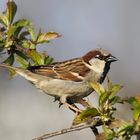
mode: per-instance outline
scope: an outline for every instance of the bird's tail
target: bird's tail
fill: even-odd
[[[1,67],[5,68],[9,70],[13,70],[18,74],[31,82],[35,83],[36,81],[37,83],[37,78],[36,74],[33,73],[28,70],[21,68],[15,67],[2,63],[1,65],[0,63],[0,67]]]
[[[0,67],[7,68],[5,69],[11,70],[15,70],[13,71],[17,72],[19,68],[14,67],[7,64],[2,63],[1,65],[0,63]]]

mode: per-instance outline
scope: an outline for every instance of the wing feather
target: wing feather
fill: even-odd
[[[74,59],[62,62],[54,63],[53,63],[50,65],[33,66],[29,67],[28,70],[32,71],[34,73],[49,77],[56,79],[60,79],[72,81],[79,82],[83,80],[84,76],[86,76],[86,75],[90,70],[90,69],[86,67],[80,58],[75,58],[77,59]]]

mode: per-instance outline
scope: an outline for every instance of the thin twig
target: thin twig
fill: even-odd
[[[94,127],[95,129],[95,125],[96,127],[99,123],[100,122],[102,121],[98,118],[94,118],[92,121],[92,123],[86,123],[74,126],[73,126],[69,128],[63,129],[59,131],[54,132],[42,135],[42,136],[32,139],[35,140],[43,140],[56,136],[68,133],[75,131],[79,131],[83,129],[89,128],[93,127],[92,128]]]
[[[32,140],[43,140],[56,136],[64,134],[75,131],[77,131],[87,128],[91,127],[89,126],[91,125],[83,124],[85,125],[81,125],[76,127],[72,127],[60,130],[61,131],[58,131],[46,134],[43,135]]]
[[[31,50],[26,48],[21,47],[20,45],[16,44],[16,46],[15,50],[17,50],[23,53],[28,57],[31,58],[30,53]]]

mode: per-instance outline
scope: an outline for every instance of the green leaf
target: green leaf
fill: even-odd
[[[16,28],[16,29],[13,35],[17,38],[18,38],[19,34],[24,27],[20,27]]]
[[[11,26],[10,27],[7,33],[7,34],[9,38],[13,35],[17,35],[16,36],[20,33],[21,29],[27,26],[30,26],[31,24],[28,20],[24,19],[20,19],[22,20],[19,20],[16,22]]]
[[[5,45],[5,48],[9,48],[12,44],[13,46],[13,41],[12,40],[8,40],[7,38]]]
[[[109,97],[109,93],[107,92],[102,93],[99,97],[99,106],[103,106],[105,104],[103,103],[107,103],[106,102]]]
[[[44,51],[41,56],[44,61],[44,64],[47,65],[52,63],[53,60],[54,59],[48,56],[47,55]]]
[[[16,57],[17,62],[21,65],[22,68],[27,68],[29,66],[29,62],[25,59],[24,58],[19,56],[18,54]]]
[[[24,48],[28,48],[29,49],[30,48],[30,44],[28,40],[23,40],[18,43]]]
[[[44,64],[47,65],[51,64],[53,60],[53,58],[52,58],[48,56],[49,57],[45,57]]]
[[[18,28],[17,27],[12,25],[12,27],[11,25],[7,33],[8,38],[9,38],[13,35],[14,35],[15,32]]]
[[[7,6],[7,12],[8,18],[10,23],[12,23],[13,20],[17,10],[17,6],[15,2],[13,1],[8,1]]]
[[[133,114],[134,120],[138,120],[140,116],[140,98],[136,97],[131,97],[128,99],[128,103],[132,105],[133,110]]]
[[[12,54],[2,63],[10,64],[8,65],[13,65],[14,61],[14,54]]]
[[[91,83],[92,88],[99,94],[99,106],[102,106],[104,102],[108,99],[109,94],[108,93],[101,84],[96,82],[97,83]]]
[[[31,50],[30,53],[30,55],[32,59],[37,65],[41,65],[45,63],[44,62],[41,56],[37,51],[33,50]]]
[[[106,135],[106,140],[113,140],[115,136],[115,132],[104,125],[102,126],[104,127],[102,127]]]
[[[55,32],[51,32],[45,33],[44,34],[40,32],[39,31],[38,40],[37,38],[37,43],[46,43],[51,40],[57,38],[61,36],[60,34],[59,36],[59,34]]]
[[[131,123],[123,121],[122,124],[117,131],[117,135],[120,136],[122,136],[126,134],[127,133],[132,133],[134,129],[134,125],[131,124]]]
[[[22,27],[31,26],[31,22],[25,19],[21,19],[17,21],[16,21],[13,25],[17,27]]]
[[[19,56],[26,60],[28,60],[28,57],[20,51],[16,50],[15,53]]]
[[[31,39],[34,41],[36,41],[36,37],[35,30],[33,28],[29,28],[28,31],[31,36]]]
[[[30,47],[28,48],[32,49],[36,49],[36,45],[30,41],[29,40]]]
[[[90,83],[91,87],[100,95],[105,92],[105,90],[103,86],[99,83],[95,82],[96,83]]]
[[[133,114],[134,120],[138,120],[140,116],[140,106],[136,107],[133,111]]]
[[[113,98],[122,88],[122,86],[117,84],[116,85],[112,85],[112,86],[109,91],[110,93],[109,99]]]
[[[140,106],[140,99],[137,97],[130,97],[128,100],[129,105],[130,104],[135,108],[139,106]]]
[[[76,125],[81,123],[86,122],[90,119],[96,116],[99,116],[99,113],[97,109],[95,108],[87,108],[87,109],[83,111],[77,116],[76,117],[73,122],[73,125]]]
[[[0,52],[2,52],[5,48],[5,40],[0,39]]]
[[[110,101],[111,105],[113,105],[117,103],[123,103],[123,99],[122,101],[121,97],[117,96],[115,96],[111,98]]]
[[[0,18],[0,23],[6,27],[7,27],[9,23],[8,18],[6,15],[1,15]]]
[[[5,44],[5,41],[0,41],[0,48],[3,48]]]
[[[110,92],[110,96],[109,97],[110,99],[114,97],[121,89],[123,86],[116,84],[115,83],[115,86],[109,78],[107,78],[108,92]]]
[[[23,47],[28,49],[32,49],[35,50],[36,49],[36,45],[29,40],[23,40],[18,43]]]

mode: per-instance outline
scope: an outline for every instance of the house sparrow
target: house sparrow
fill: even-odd
[[[90,86],[89,82],[97,82],[102,83],[104,80],[110,68],[111,61],[112,62],[117,61],[117,58],[113,56],[108,52],[105,50],[101,49],[97,49],[89,52],[82,57],[69,60],[66,61],[53,63],[49,65],[32,66],[25,70],[25,69],[9,66],[5,64],[0,64],[1,67],[5,67],[8,68],[13,69],[20,75],[29,81],[33,83],[36,87],[40,89],[47,94],[52,96],[59,100],[61,104],[66,104],[68,107],[77,112],[78,110],[76,107],[71,105],[72,104],[78,102],[78,99],[81,99],[87,96],[91,93],[92,93],[94,89]]]

